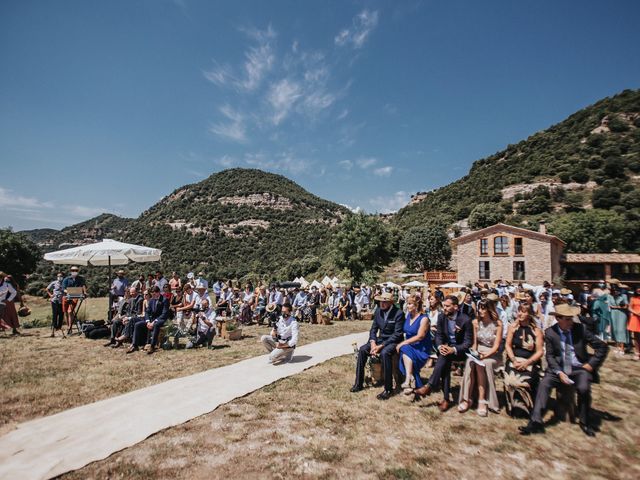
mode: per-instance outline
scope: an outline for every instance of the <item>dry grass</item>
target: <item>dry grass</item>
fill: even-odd
[[[116,349],[104,348],[105,339],[92,341],[76,335],[65,339],[61,337],[49,338],[50,328],[22,328],[23,335],[18,337],[0,334],[0,388],[3,400],[0,404],[0,434],[9,430],[17,423],[120,394],[175,378],[230,364],[248,358],[265,353],[262,346],[258,343],[259,337],[269,331],[268,327],[249,326],[243,329],[243,340],[229,342],[216,337],[213,350],[204,349],[159,351],[153,355],[147,355],[142,352],[126,355],[125,348]],[[366,330],[369,322],[339,322],[328,326],[304,324],[301,328],[301,344]],[[106,299],[91,299],[87,308],[90,315],[104,310]],[[28,318],[42,318],[50,307],[30,301],[29,305],[35,312]],[[105,318],[101,315],[87,318]]]
[[[472,410],[461,416],[455,409],[441,415],[435,404],[440,394],[413,405],[400,396],[383,403],[374,398],[378,390],[370,389],[355,395],[347,392],[353,380],[354,358],[346,355],[262,389],[246,397],[222,406],[213,412],[153,436],[133,447],[64,477],[72,479],[101,478],[183,478],[198,479],[221,478],[330,478],[418,479],[435,476],[439,479],[463,479],[483,477],[529,479],[541,478],[582,480],[596,478],[636,479],[640,474],[640,424],[638,395],[640,364],[629,359],[609,358],[602,371],[603,384],[594,386],[594,408],[619,416],[620,422],[603,421],[596,439],[586,438],[576,425],[565,423],[549,427],[545,436],[520,437],[516,426],[524,424],[503,414],[480,418]]]

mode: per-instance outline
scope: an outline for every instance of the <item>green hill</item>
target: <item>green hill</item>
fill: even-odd
[[[240,278],[250,274],[267,278],[289,279],[300,271],[311,271],[320,268],[332,231],[350,211],[346,208],[313,195],[285,177],[252,169],[231,169],[214,174],[201,182],[180,187],[134,220],[105,214],[58,231],[44,233],[40,230],[22,232],[36,241],[45,250],[52,250],[73,244],[86,244],[106,237],[163,249],[162,269],[168,272],[174,269],[184,274],[188,271],[204,270],[209,277]],[[44,261],[38,270],[42,283],[52,272],[52,265]],[[146,272],[157,267],[131,265],[129,270]],[[87,273],[93,277],[105,275],[101,268]]]
[[[446,186],[416,195],[411,204],[403,208],[394,216],[392,223],[400,229],[422,224],[432,218],[443,218],[450,224],[458,222],[457,230],[469,218],[471,225],[478,227],[483,216],[470,216],[475,208],[482,213],[490,212],[507,223],[536,229],[540,220],[548,221],[551,230],[571,237],[571,225],[587,219],[587,224],[609,223],[623,229],[619,241],[601,246],[604,250],[613,247],[623,250],[637,250],[640,246],[638,233],[640,225],[640,90],[626,90],[616,96],[604,99],[575,113],[563,121],[493,155],[475,162],[466,176]],[[574,251],[582,248],[574,245]]]

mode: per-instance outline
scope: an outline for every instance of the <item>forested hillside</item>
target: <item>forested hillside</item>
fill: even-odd
[[[479,228],[501,220],[519,226],[535,228],[540,220],[547,221],[551,232],[555,232],[566,240],[613,230],[619,233],[615,239],[600,245],[599,249],[607,251],[613,248],[630,251],[640,248],[640,168],[640,90],[626,90],[611,98],[606,98],[572,115],[565,120],[493,155],[475,162],[466,176],[446,186],[421,195],[423,199],[400,210],[393,220],[393,224],[401,228],[418,225],[433,217],[444,218],[451,223],[469,218],[470,228]],[[569,243],[568,250],[580,250],[584,244]],[[578,224],[582,230],[574,231]]]
[[[231,169],[213,175],[201,182],[180,187],[134,220],[106,214],[59,231],[23,231],[45,250],[52,250],[72,244],[82,244],[109,238],[163,249],[163,259],[160,267],[169,272],[174,269],[184,274],[188,271],[204,270],[209,277],[240,278],[249,274],[270,278],[289,279],[303,271],[318,270],[325,259],[325,253],[334,229],[350,213],[348,209],[310,194],[294,182],[282,176],[251,169]],[[54,268],[49,262],[42,262],[38,269],[38,276],[33,279],[40,286],[51,274]],[[91,269],[86,273],[97,279],[104,276],[104,269]],[[131,272],[146,271],[153,267],[130,265]]]

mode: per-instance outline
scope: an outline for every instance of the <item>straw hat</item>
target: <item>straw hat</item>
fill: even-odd
[[[491,293],[487,295],[486,299],[490,301],[497,302],[499,299],[498,295],[494,293]]]
[[[276,309],[276,305],[275,303],[271,303],[266,307],[266,311],[270,313],[274,312]]]
[[[567,304],[563,303],[555,306],[555,311],[548,313],[551,315],[558,315],[570,317],[575,317],[580,313],[580,306],[574,306]],[[573,320],[579,322],[576,318]]]
[[[572,294],[572,290],[571,290],[567,288],[563,288],[560,290],[560,294],[563,295],[567,295]]]
[[[613,285],[619,285],[621,283],[620,280],[619,280],[615,278],[612,278],[607,282]]]
[[[374,300],[384,302],[393,302],[394,299],[392,294],[388,292],[384,292],[374,298]]]

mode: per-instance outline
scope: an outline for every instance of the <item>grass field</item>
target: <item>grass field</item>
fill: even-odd
[[[222,366],[265,353],[258,341],[260,336],[270,331],[266,326],[250,326],[243,328],[243,340],[231,341],[214,338],[214,350],[205,349],[158,351],[153,356],[141,352],[125,355],[126,348],[112,349],[103,347],[105,340],[89,340],[79,336],[49,338],[50,328],[22,328],[22,336],[0,335],[0,388],[3,400],[0,404],[0,433],[5,432],[17,423],[116,395],[171,379]],[[365,330],[369,326],[364,322],[338,322],[328,326],[303,324],[299,341],[303,344]],[[107,299],[89,299],[87,307],[88,318],[103,318]],[[49,307],[45,301],[39,302],[30,299],[28,303],[34,312],[27,318],[30,322],[47,317]]]
[[[587,438],[576,425],[565,423],[548,426],[546,435],[520,437],[516,428],[526,422],[511,419],[503,412],[481,419],[473,410],[462,415],[453,409],[441,415],[436,405],[440,393],[414,404],[401,395],[382,403],[374,397],[381,389],[368,389],[355,395],[348,392],[354,376],[354,356],[341,357],[275,383],[184,424],[159,433],[132,447],[63,477],[72,479],[103,478],[181,479],[238,478],[339,478],[416,479],[437,476],[439,480],[489,477],[511,479],[635,479],[640,477],[640,362],[609,355],[601,371],[602,383],[593,387],[594,407],[600,431],[595,439]],[[104,341],[91,341],[75,336],[65,340],[48,338],[48,328],[24,329],[25,337],[0,336],[1,367],[0,386],[4,401],[0,404],[1,432],[11,429],[16,423],[181,376],[228,364],[263,352],[257,340],[267,327],[245,328],[245,339],[233,343],[216,339],[217,350],[162,351],[150,356],[143,354],[125,355],[123,351],[101,347]],[[367,329],[368,322],[342,322],[329,326],[302,325],[302,344]],[[602,419],[602,411],[620,418],[616,421]],[[99,300],[86,308],[100,311]],[[454,388],[460,378],[453,377]]]
[[[549,426],[545,435],[520,437],[516,429],[523,421],[510,419],[504,412],[481,419],[473,410],[461,415],[454,408],[441,415],[436,405],[439,394],[415,404],[398,395],[386,402],[376,401],[377,388],[351,395],[348,390],[353,380],[354,358],[346,355],[262,389],[185,424],[159,433],[131,448],[65,476],[70,479],[102,478],[181,479],[233,478],[318,479],[332,478],[415,479],[425,478],[450,479],[498,478],[511,479],[637,479],[640,475],[640,418],[637,413],[639,408],[640,364],[631,360],[610,357],[602,370],[603,384],[594,386],[594,408],[621,417],[619,421],[602,421],[596,439],[587,438],[576,425],[565,423]]]

